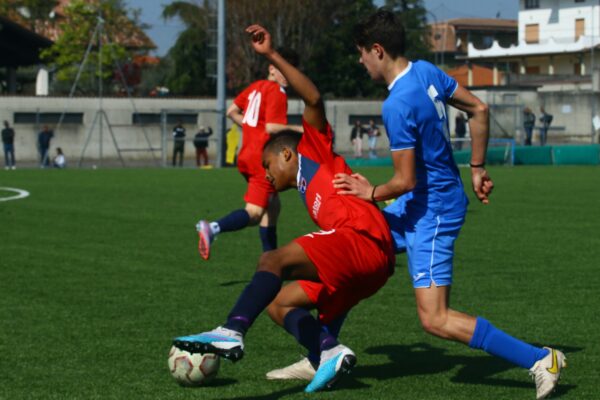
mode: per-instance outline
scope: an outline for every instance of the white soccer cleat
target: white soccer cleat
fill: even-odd
[[[529,371],[536,384],[536,400],[544,399],[556,388],[560,376],[561,370],[567,366],[566,359],[562,352],[548,347],[544,347],[549,351],[548,355],[542,359],[537,361]]]
[[[305,392],[309,393],[332,388],[335,383],[345,374],[349,374],[356,363],[356,357],[352,350],[343,345],[339,344],[333,348],[322,352],[320,364],[313,379],[305,389]]]
[[[316,369],[308,359],[309,358],[304,357],[299,361],[286,367],[280,369],[276,369],[271,371],[266,374],[266,378],[269,380],[290,380],[294,379],[311,381],[315,375]]]

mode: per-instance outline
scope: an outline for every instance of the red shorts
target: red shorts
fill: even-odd
[[[320,322],[326,324],[348,311],[362,300],[376,293],[385,283],[393,271],[395,259],[391,243],[384,245],[351,228],[341,228],[335,230],[308,234],[295,240],[304,250],[317,269],[321,282],[306,281],[302,280],[298,282],[308,297],[318,310]]]
[[[265,178],[264,170],[261,176],[257,175],[243,174],[243,175],[248,183],[246,192],[244,196],[244,202],[259,206],[265,209],[267,208],[271,196],[276,193],[275,189],[271,183]]]

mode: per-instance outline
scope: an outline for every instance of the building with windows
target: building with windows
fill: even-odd
[[[469,43],[480,49],[489,48],[496,41],[505,48],[518,43],[518,21],[508,19],[478,18],[458,18],[429,24],[431,50],[435,56],[435,64],[450,67],[465,64],[463,57],[467,55]]]
[[[518,44],[509,46],[505,46],[497,40],[487,49],[478,48],[469,42],[467,60],[472,63],[488,62],[493,65],[494,74],[501,70],[505,71],[505,80],[495,79],[498,84],[521,85],[572,84],[578,86],[591,86],[592,71],[598,68],[600,61],[600,52],[597,48],[600,43],[600,2],[596,0],[519,0],[518,32]]]

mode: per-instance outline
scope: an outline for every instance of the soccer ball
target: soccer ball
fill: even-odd
[[[217,374],[220,364],[220,357],[215,354],[194,354],[181,350],[174,346],[172,346],[169,353],[168,362],[168,366],[172,376],[181,386],[200,386],[209,383]]]

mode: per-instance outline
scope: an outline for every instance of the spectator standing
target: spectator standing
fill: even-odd
[[[62,150],[59,146],[56,150],[57,151],[57,155],[55,157],[53,161],[53,166],[56,168],[62,169],[66,167],[66,159]]]
[[[15,163],[14,142],[15,131],[9,126],[9,123],[5,119],[4,124],[5,128],[1,131],[4,151],[5,163],[5,169],[16,169]]]
[[[553,115],[550,114],[546,112],[544,107],[540,107],[540,111],[542,115],[539,119],[542,125],[540,128],[540,144],[541,146],[545,146],[547,139],[547,133],[553,119]]]
[[[361,124],[360,120],[356,120],[352,129],[351,134],[351,141],[353,145],[354,153],[354,158],[362,158],[362,136],[364,132],[364,129]]]
[[[181,121],[178,121],[178,124],[174,128],[172,133],[174,141],[173,154],[172,165],[175,166],[176,164],[177,156],[179,153],[179,166],[181,167],[183,164],[184,151],[185,143],[186,130],[182,125]]]
[[[49,129],[48,125],[44,125],[43,129],[38,135],[38,147],[40,154],[40,158],[41,162],[40,167],[43,168],[50,166],[48,152],[50,145],[51,140],[54,135],[53,131]]]
[[[368,138],[369,152],[369,158],[373,159],[377,158],[376,149],[377,139],[381,134],[379,129],[372,118],[369,122],[369,126],[367,129]]]
[[[525,133],[525,146],[531,146],[532,142],[532,138],[533,130],[535,126],[536,116],[529,107],[525,107],[523,111],[523,125]]]
[[[209,164],[207,151],[208,143],[208,137],[212,135],[213,132],[211,127],[206,128],[201,125],[200,129],[194,138],[194,145],[196,149],[196,163],[197,167],[201,167],[201,156],[204,160],[204,166]]]
[[[456,142],[455,146],[455,150],[462,150],[463,144],[463,140],[466,135],[466,120],[464,114],[460,112],[458,112],[455,119],[455,136],[458,140]]]

